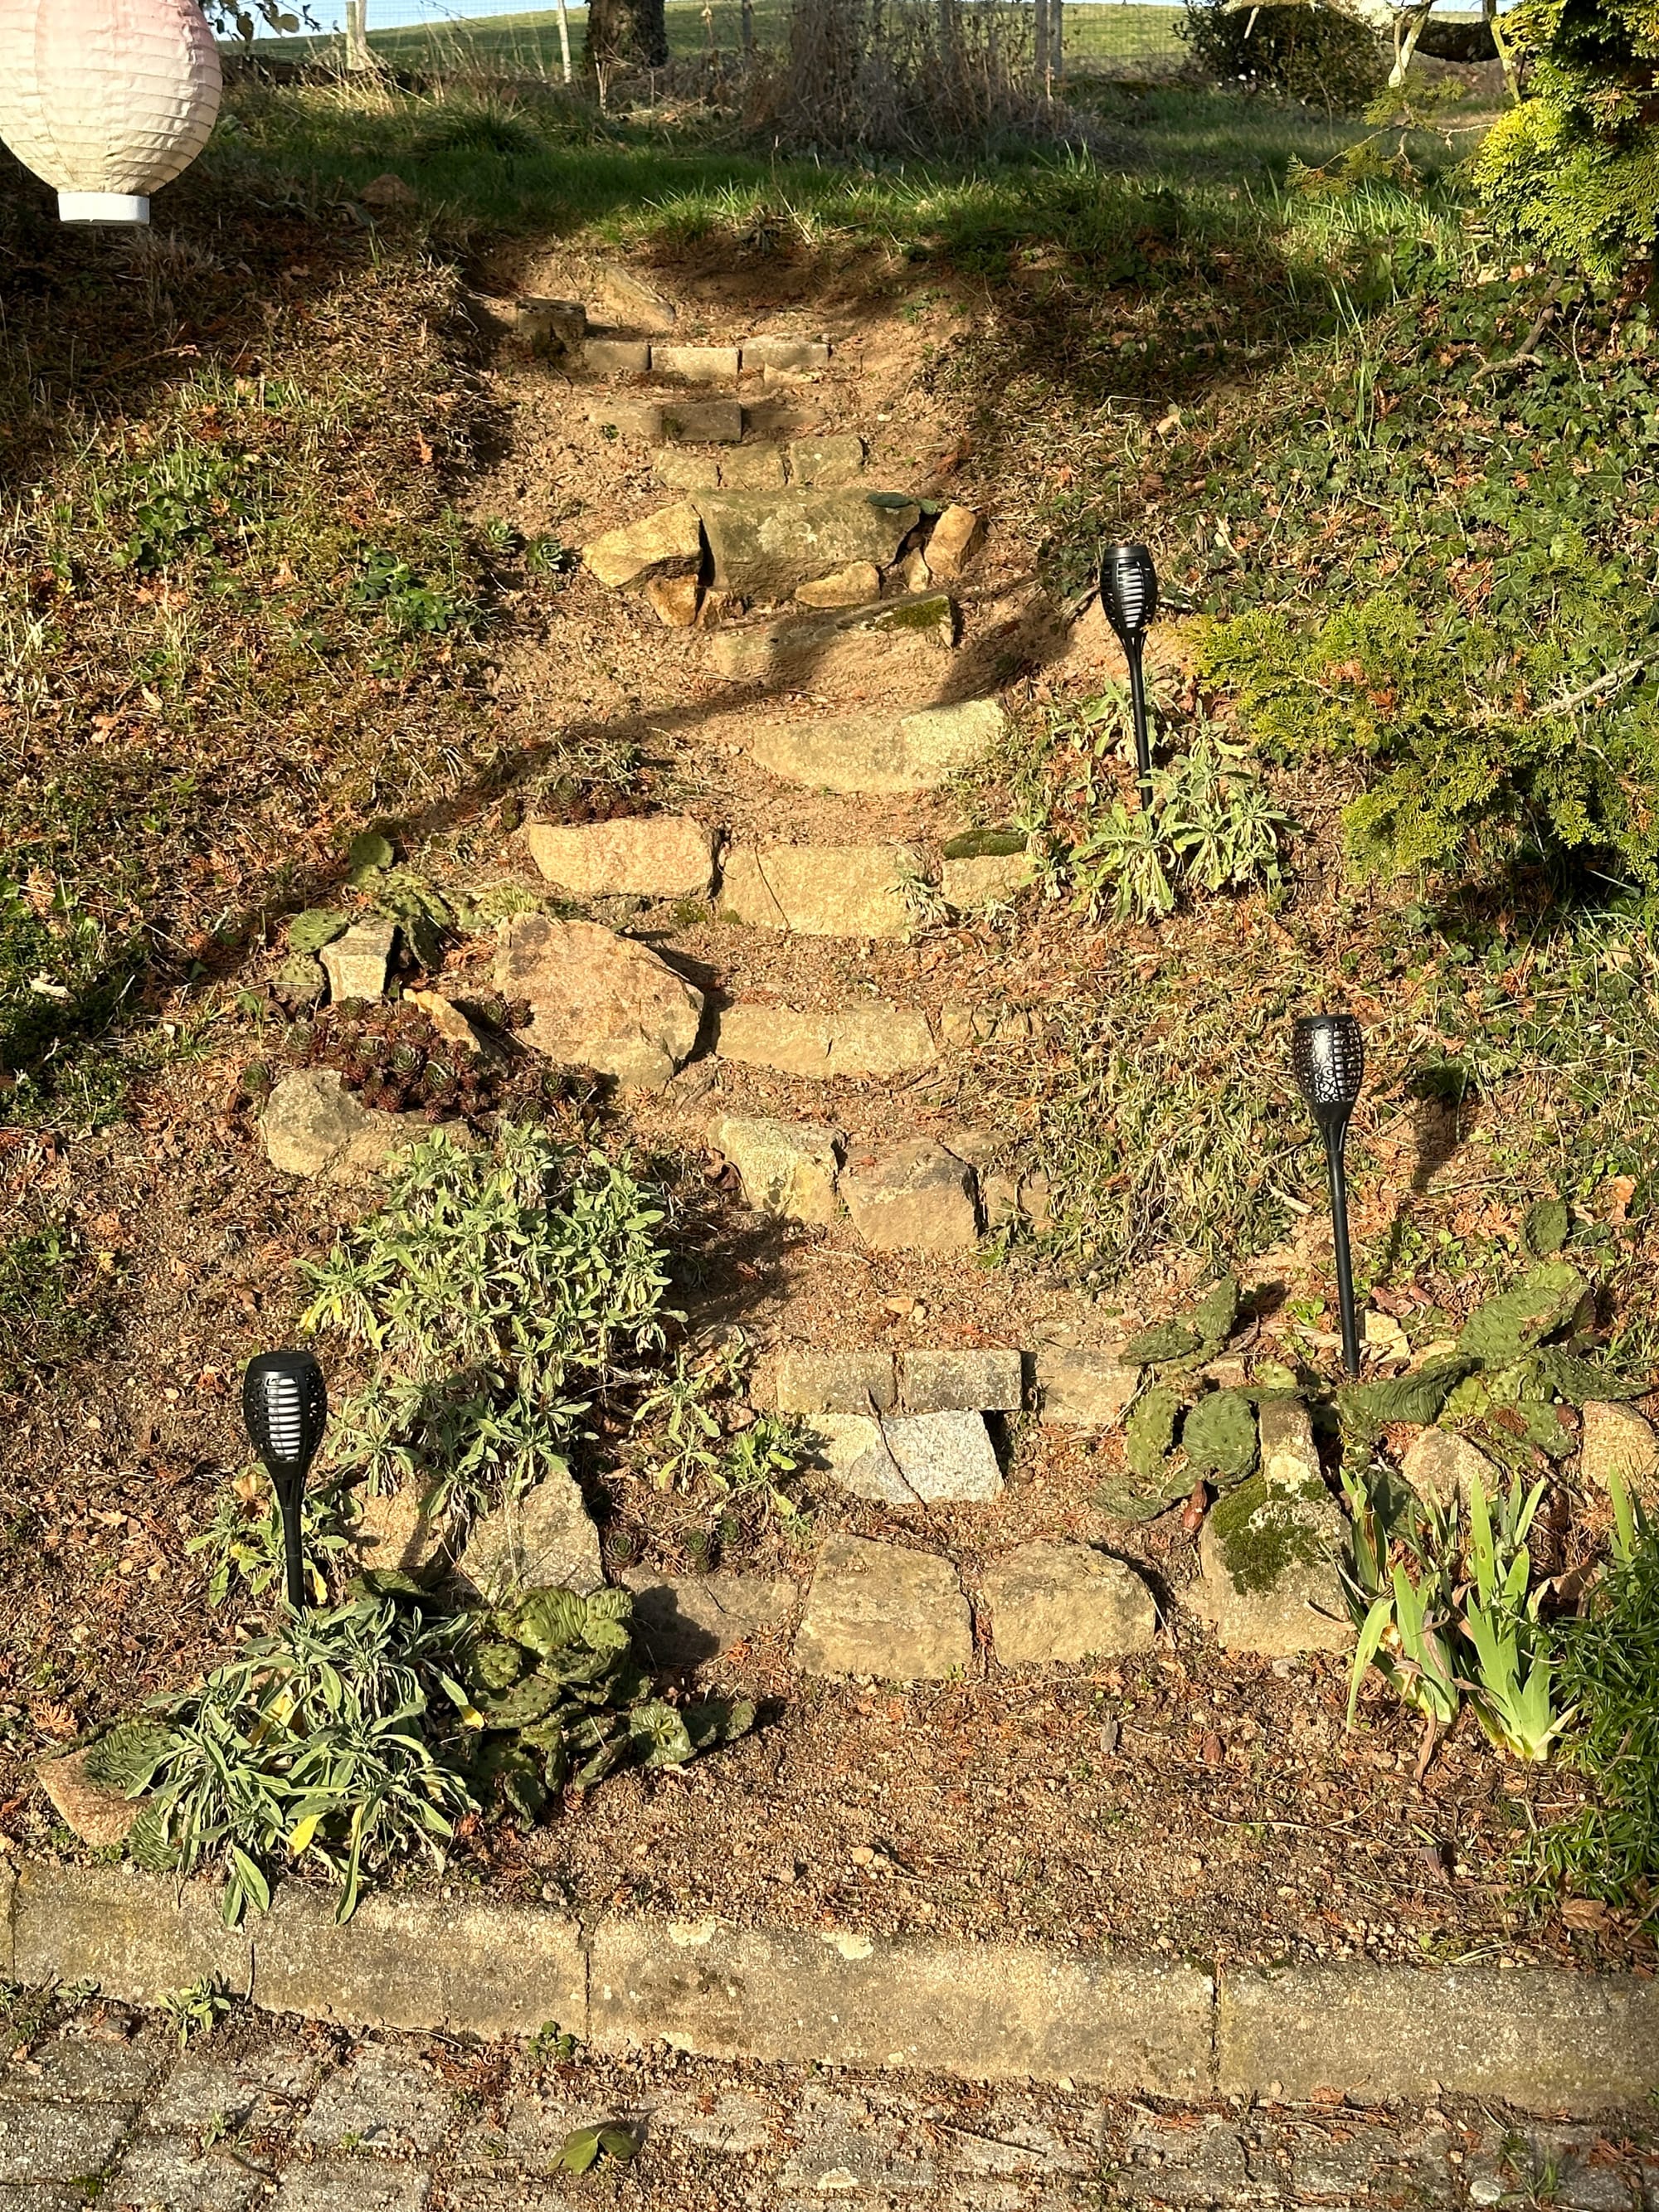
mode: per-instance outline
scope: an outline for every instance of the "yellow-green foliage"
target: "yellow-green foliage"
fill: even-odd
[[[1659,6],[1655,0],[1522,0],[1504,21],[1516,50],[1530,60],[1526,97],[1496,125],[1478,153],[1474,174],[1486,205],[1515,236],[1543,256],[1610,282],[1652,251],[1659,233],[1659,124],[1653,119],[1654,94],[1659,88]]]

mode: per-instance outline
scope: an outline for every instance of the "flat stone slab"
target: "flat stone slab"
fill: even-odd
[[[854,433],[835,433],[795,438],[788,447],[791,472],[795,483],[806,487],[823,488],[842,487],[854,483],[866,465],[866,452],[863,440]]]
[[[918,1414],[967,1410],[1006,1412],[1017,1411],[1024,1403],[1024,1361],[1018,1350],[972,1349],[905,1352],[902,1359],[902,1400],[906,1412]]]
[[[651,347],[647,341],[588,337],[582,348],[583,366],[595,374],[645,374],[651,368]]]
[[[781,1412],[801,1413],[867,1414],[872,1407],[882,1413],[894,1410],[896,1404],[896,1363],[892,1352],[872,1350],[842,1352],[792,1349],[779,1354],[775,1380],[776,1404]]]
[[[831,345],[826,342],[764,334],[745,339],[741,349],[744,372],[760,371],[769,368],[790,371],[810,371],[829,367],[831,358]]]
[[[581,824],[526,823],[518,834],[542,876],[582,898],[626,893],[656,899],[706,896],[712,884],[714,839],[710,829],[687,815],[639,817]]]
[[[849,1166],[842,1180],[842,1194],[860,1237],[874,1249],[945,1252],[972,1248],[979,1235],[975,1173],[972,1168],[932,1139],[918,1139]]]
[[[937,1555],[852,1536],[827,1538],[819,1553],[814,1577],[793,1650],[794,1664],[805,1674],[828,1676],[866,1675],[896,1680],[942,1679],[971,1666],[973,1648],[969,1608],[952,1565]]]
[[[644,1569],[624,1571],[620,1580],[635,1595],[635,1625],[637,1639],[655,1665],[691,1668],[721,1656],[757,1637],[776,1632],[789,1624],[800,1595],[793,1580],[718,1571],[706,1577],[665,1578]]]
[[[739,373],[740,356],[738,348],[697,344],[658,343],[652,347],[651,368],[653,374],[673,377],[687,382],[701,384],[735,383]]]
[[[921,879],[926,860],[919,848],[907,845],[831,846],[775,844],[736,849],[726,857],[720,899],[720,911],[742,923],[809,935],[892,938],[907,935],[915,919],[905,887]]]
[[[1102,1429],[1116,1425],[1139,1389],[1142,1370],[1126,1364],[1110,1352],[1043,1348],[1036,1354],[1036,1373],[1042,1419],[1045,1424]]]
[[[198,2138],[146,2135],[139,2136],[127,2149],[107,2187],[106,2201],[116,2206],[166,2207],[167,2212],[241,2212],[266,2196],[265,2177],[230,2156],[228,2146],[216,2143],[204,2149]]]
[[[715,1049],[721,1059],[811,1079],[884,1076],[913,1073],[933,1065],[939,1054],[928,1023],[920,1011],[879,1002],[825,1015],[758,1003],[740,1003],[720,1014]]]
[[[291,2163],[283,2172],[274,2212],[425,2212],[430,2200],[432,2176],[425,2166],[380,2160],[368,2160],[356,2153],[344,2157]]]
[[[975,1411],[951,1411],[891,1417],[879,1420],[850,1415],[823,1414],[813,1418],[813,1432],[821,1439],[823,1461],[838,1484],[859,1497],[894,1504],[991,1502],[1002,1493],[1004,1478],[981,1414]]]
[[[592,1068],[638,1088],[659,1089],[668,1082],[695,1047],[703,1013],[703,995],[647,947],[586,921],[562,921],[532,914],[512,916],[501,925],[493,976],[497,988],[509,1000],[528,999],[533,1018],[521,1036],[531,1047],[556,1061]]]
[[[1155,1599],[1145,1582],[1128,1565],[1085,1545],[1040,1540],[1027,1544],[994,1561],[986,1571],[983,1586],[991,1609],[993,1647],[1001,1665],[1012,1668],[1052,1663],[1076,1664],[1094,1655],[1116,1655],[1152,1648],[1158,1618]]]
[[[922,708],[906,714],[874,714],[818,721],[779,723],[762,729],[746,742],[757,763],[781,779],[842,793],[915,792],[937,788],[981,759],[1002,735],[1007,718],[999,701],[988,698],[951,706]]]
[[[702,557],[702,526],[696,507],[688,502],[669,507],[599,537],[582,549],[582,563],[600,582],[613,589],[642,584],[652,579],[697,574]]]
[[[1468,2097],[1578,2112],[1634,2100],[1650,2092],[1659,2071],[1659,1983],[1624,1976],[1513,1968],[1500,1972],[1307,1964],[1291,1972],[1229,1971],[1222,1983],[1218,2022],[1218,2086],[1224,2094],[1260,2095],[1276,2081],[1275,2096],[1304,2100],[1339,2090],[1358,2105],[1382,2096]],[[1378,2021],[1392,2023],[1386,2036],[1376,2035]]]
[[[587,1595],[605,1584],[599,1535],[573,1476],[556,1471],[544,1477],[520,1498],[504,1502],[475,1522],[457,1563],[456,1574],[487,1600],[495,1601],[519,1589],[565,1587]]]
[[[829,1223],[837,1218],[836,1187],[842,1139],[840,1132],[817,1123],[789,1123],[764,1117],[719,1116],[709,1127],[709,1142],[739,1173],[747,1202],[758,1212],[807,1222]]]
[[[957,637],[956,607],[946,593],[931,593],[825,614],[786,616],[763,625],[718,630],[710,639],[709,664],[713,672],[732,681],[759,684],[855,684],[866,691],[884,689],[897,682],[937,681]]]
[[[801,585],[854,563],[869,563],[879,571],[895,560],[900,545],[920,520],[920,506],[901,496],[854,491],[790,489],[781,491],[723,491],[693,495],[712,559],[714,587],[747,600],[766,603],[786,599]]]
[[[742,441],[744,426],[744,410],[736,399],[680,400],[665,398],[659,410],[658,441],[682,444],[738,444]]]

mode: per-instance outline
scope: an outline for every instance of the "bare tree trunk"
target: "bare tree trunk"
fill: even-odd
[[[1491,33],[1503,71],[1506,88],[1512,100],[1518,102],[1521,97],[1519,76],[1513,49],[1500,25],[1496,0],[1482,0],[1484,17]]]
[[[1390,88],[1398,88],[1404,82],[1434,0],[1419,0],[1416,8],[1401,9],[1396,15],[1394,26],[1395,59],[1389,81]]]
[[[1050,41],[1048,20],[1051,0],[1033,0],[1033,32],[1035,62],[1037,76],[1046,96],[1052,97],[1052,85],[1050,78]]]
[[[343,20],[345,69],[350,73],[371,72],[375,65],[367,40],[367,0],[345,0]]]
[[[559,34],[562,57],[563,82],[568,86],[573,82],[573,72],[567,0],[556,0]]]
[[[623,69],[661,67],[669,58],[663,0],[590,0],[584,59],[585,71],[591,76]]]
[[[756,51],[752,0],[741,0],[740,9],[741,46],[745,63],[753,63]]]

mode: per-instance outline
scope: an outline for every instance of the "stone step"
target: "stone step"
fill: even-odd
[[[829,368],[833,350],[828,341],[757,337],[728,343],[686,342],[619,333],[614,326],[604,324],[575,342],[563,340],[565,349],[579,356],[582,366],[595,375],[649,375],[698,384],[734,384],[743,375],[800,374]],[[524,323],[526,303],[520,303],[518,321]]]
[[[939,1051],[926,1017],[912,1008],[877,1001],[832,1013],[811,1012],[761,1002],[738,1002],[719,1015],[714,1049],[722,1060],[816,1080],[841,1077],[885,1077],[917,1072],[936,1064]]]
[[[744,741],[757,763],[782,780],[839,793],[890,793],[936,789],[982,759],[1003,735],[1007,719],[999,701],[988,698],[953,705],[918,709],[908,714],[875,713],[833,720],[781,722],[766,726]]]
[[[580,899],[623,895],[662,900],[707,897],[713,884],[714,838],[710,828],[687,816],[641,816],[579,824],[526,822],[517,834],[543,877]]]
[[[738,1173],[748,1204],[763,1213],[827,1225],[840,1220],[843,1206],[859,1237],[872,1249],[949,1253],[972,1249],[979,1241],[981,1216],[976,1171],[969,1162],[930,1137],[858,1151],[848,1160],[844,1133],[825,1123],[784,1121],[772,1117],[722,1114],[708,1127],[708,1143]]]
[[[726,858],[719,907],[722,918],[752,926],[817,936],[895,938],[905,936],[915,923],[915,886],[925,883],[926,858],[920,848],[897,842],[840,846],[770,844],[734,848]]]
[[[712,672],[733,682],[820,688],[844,684],[889,694],[898,685],[925,684],[936,692],[957,641],[957,610],[948,593],[933,592],[866,605],[825,615],[789,614],[763,624],[720,629],[710,635],[708,664]]]

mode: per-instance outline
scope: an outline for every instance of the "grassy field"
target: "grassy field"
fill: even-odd
[[[562,65],[556,14],[545,10],[371,29],[371,46],[392,64],[409,68],[447,67],[514,76],[560,78]],[[1123,4],[1072,6],[1066,9],[1066,52],[1069,65],[1083,71],[1125,74],[1167,74],[1180,67],[1187,52],[1176,32],[1183,12],[1178,6],[1139,5],[1129,0]],[[732,56],[741,49],[741,11],[732,0],[667,0],[665,10],[672,51],[676,57],[691,57],[710,49]],[[260,40],[258,51],[284,58],[332,58],[342,50],[338,38]],[[753,12],[756,41],[763,49],[781,44],[788,15],[782,0],[760,0]],[[570,33],[574,55],[579,66],[586,13],[580,6],[571,11]]]

